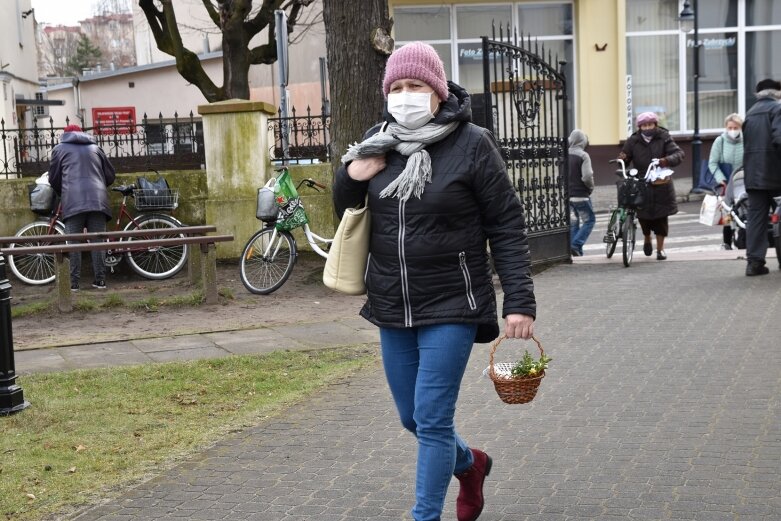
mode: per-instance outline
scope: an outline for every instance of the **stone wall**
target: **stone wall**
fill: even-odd
[[[332,171],[330,164],[290,166],[291,174],[296,183],[304,178],[310,177],[329,187],[326,194],[302,187],[300,194],[308,215],[311,229],[318,235],[332,237],[337,224],[331,199]],[[179,206],[171,215],[188,225],[217,224],[206,220],[206,210],[210,200],[210,193],[207,184],[207,173],[202,170],[188,171],[161,171],[171,187],[180,189]],[[38,218],[29,208],[28,185],[34,182],[32,178],[0,180],[0,236],[12,236],[22,226]],[[234,244],[240,250],[254,231],[263,224],[256,220],[254,206],[241,213],[224,212],[223,225],[218,225],[218,233],[234,233]],[[254,200],[257,190],[264,183],[259,179],[255,182],[248,182],[237,188],[242,200]],[[142,173],[118,174],[114,186],[132,183],[139,177],[147,174]],[[302,231],[298,229],[293,232],[300,250],[310,250]],[[115,220],[117,218],[121,197],[119,193],[110,191]],[[221,229],[248,229],[246,233],[239,234]],[[218,256],[224,259],[236,258],[237,254],[228,253]],[[136,213],[130,199],[128,203],[132,214]],[[114,229],[114,221],[108,223],[107,229]]]

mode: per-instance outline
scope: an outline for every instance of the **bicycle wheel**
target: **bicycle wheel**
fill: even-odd
[[[603,240],[606,244],[605,246],[606,256],[609,260],[613,256],[620,236],[620,217],[621,209],[615,209],[612,213],[609,221],[606,234]]]
[[[255,294],[270,294],[282,286],[289,277],[292,272],[297,252],[295,241],[289,232],[268,228],[254,234],[244,247],[240,263],[240,274],[242,282],[249,291]]]
[[[632,261],[635,244],[635,235],[636,227],[634,214],[628,212],[624,223],[623,234],[623,262],[625,267],[629,267]]]
[[[55,263],[54,254],[30,254],[28,255],[7,255],[7,262],[12,273],[22,282],[32,285],[41,285],[50,283],[55,280]],[[50,235],[49,221],[39,221],[25,225],[14,236]],[[18,247],[31,246],[45,246],[53,243],[44,240],[31,243],[20,243]],[[58,221],[55,225],[53,232],[60,235],[64,234],[64,226]],[[10,244],[9,249],[15,248],[15,244]]]
[[[160,280],[172,277],[184,267],[187,259],[188,251],[187,245],[178,245],[176,246],[154,247],[126,252],[127,261],[135,272],[145,278],[156,280]],[[173,229],[178,228],[182,223],[167,215],[161,214],[148,214],[127,225],[125,230],[135,230],[171,228],[172,234],[157,236],[153,238],[168,238],[185,237],[185,235],[176,233]],[[142,238],[127,238],[127,242],[143,240]]]

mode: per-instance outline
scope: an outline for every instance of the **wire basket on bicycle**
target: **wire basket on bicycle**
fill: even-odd
[[[175,210],[178,207],[179,189],[145,189],[137,188],[133,190],[134,207],[139,211]]]
[[[637,209],[642,207],[647,198],[647,185],[645,181],[632,176],[617,182],[617,196],[619,207]]]

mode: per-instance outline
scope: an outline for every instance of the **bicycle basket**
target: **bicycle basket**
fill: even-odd
[[[279,207],[276,202],[276,198],[273,188],[266,186],[258,189],[257,197],[256,218],[264,222],[272,222],[277,220],[279,211]]]
[[[133,194],[134,198],[134,207],[139,211],[166,210],[173,210],[178,207],[179,189],[143,189],[139,188],[134,190]]]
[[[640,208],[645,203],[646,197],[647,186],[645,182],[641,180],[633,178],[628,178],[618,183],[618,204],[625,208]]]

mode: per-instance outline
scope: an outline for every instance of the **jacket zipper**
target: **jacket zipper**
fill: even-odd
[[[459,253],[459,262],[460,266],[464,279],[466,287],[466,294],[468,303],[471,310],[476,310],[477,308],[475,299],[472,291],[471,278],[466,265],[466,255],[464,251]]]
[[[409,295],[408,276],[405,253],[404,244],[405,228],[406,224],[405,219],[405,201],[399,202],[399,220],[398,251],[400,266],[402,292],[404,312],[404,323],[405,327],[412,327],[412,315],[411,304]]]

